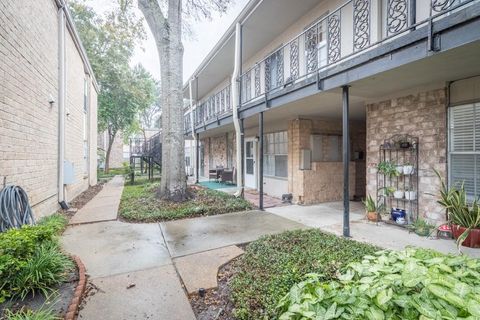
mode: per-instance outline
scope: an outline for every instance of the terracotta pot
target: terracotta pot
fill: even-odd
[[[367,219],[370,221],[377,222],[379,220],[378,213],[376,212],[367,212]]]
[[[473,248],[480,248],[480,229],[472,229],[467,237],[462,244],[462,246]],[[452,225],[452,232],[455,239],[459,239],[458,238],[467,228],[457,225]]]

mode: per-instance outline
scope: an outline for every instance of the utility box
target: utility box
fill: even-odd
[[[310,149],[301,149],[300,152],[300,170],[311,170],[311,154],[312,154]]]
[[[71,162],[67,160],[64,160],[64,176],[63,181],[65,185],[75,184],[75,171],[74,164]]]

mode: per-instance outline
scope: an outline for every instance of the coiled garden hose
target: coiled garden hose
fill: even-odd
[[[33,224],[35,223],[31,207],[30,206],[27,193],[21,187],[13,185],[8,185],[0,191],[0,232],[3,232],[11,228],[19,228],[25,224]]]

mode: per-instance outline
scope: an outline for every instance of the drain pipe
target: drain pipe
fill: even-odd
[[[191,131],[191,135],[193,139],[195,148],[191,148],[191,160],[196,159],[196,155],[197,149],[196,151],[197,141],[197,136],[195,132],[194,117],[193,99],[192,90],[192,83],[193,79],[191,78],[189,81],[189,91],[190,113]],[[194,167],[194,177],[197,177],[196,173],[197,169],[196,166],[192,166]],[[192,163],[192,161],[189,162]]]
[[[58,72],[58,150],[58,201],[62,208],[69,208],[65,200],[64,177],[65,142],[65,108],[66,86],[66,77],[65,54],[65,31],[66,27],[65,8],[65,1],[61,0],[57,2],[59,6],[58,15],[58,65],[59,63]]]
[[[236,26],[235,41],[235,50],[234,71],[232,77],[231,84],[232,95],[231,95],[233,111],[233,120],[235,129],[236,137],[236,152],[237,174],[237,191],[234,195],[238,197],[243,195],[244,188],[243,177],[242,149],[242,134],[238,116],[239,112],[239,96],[240,98],[239,89],[239,84],[238,80],[240,76],[241,64],[241,24],[237,22]]]

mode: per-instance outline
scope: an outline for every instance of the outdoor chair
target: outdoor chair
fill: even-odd
[[[234,180],[236,173],[235,167],[233,167],[232,170],[224,170],[221,175],[221,182],[224,183],[229,183],[234,184]]]
[[[210,169],[209,172],[209,180],[213,179],[217,182],[220,181],[221,173],[222,175],[223,171],[224,171],[223,166],[217,166],[216,169]]]

